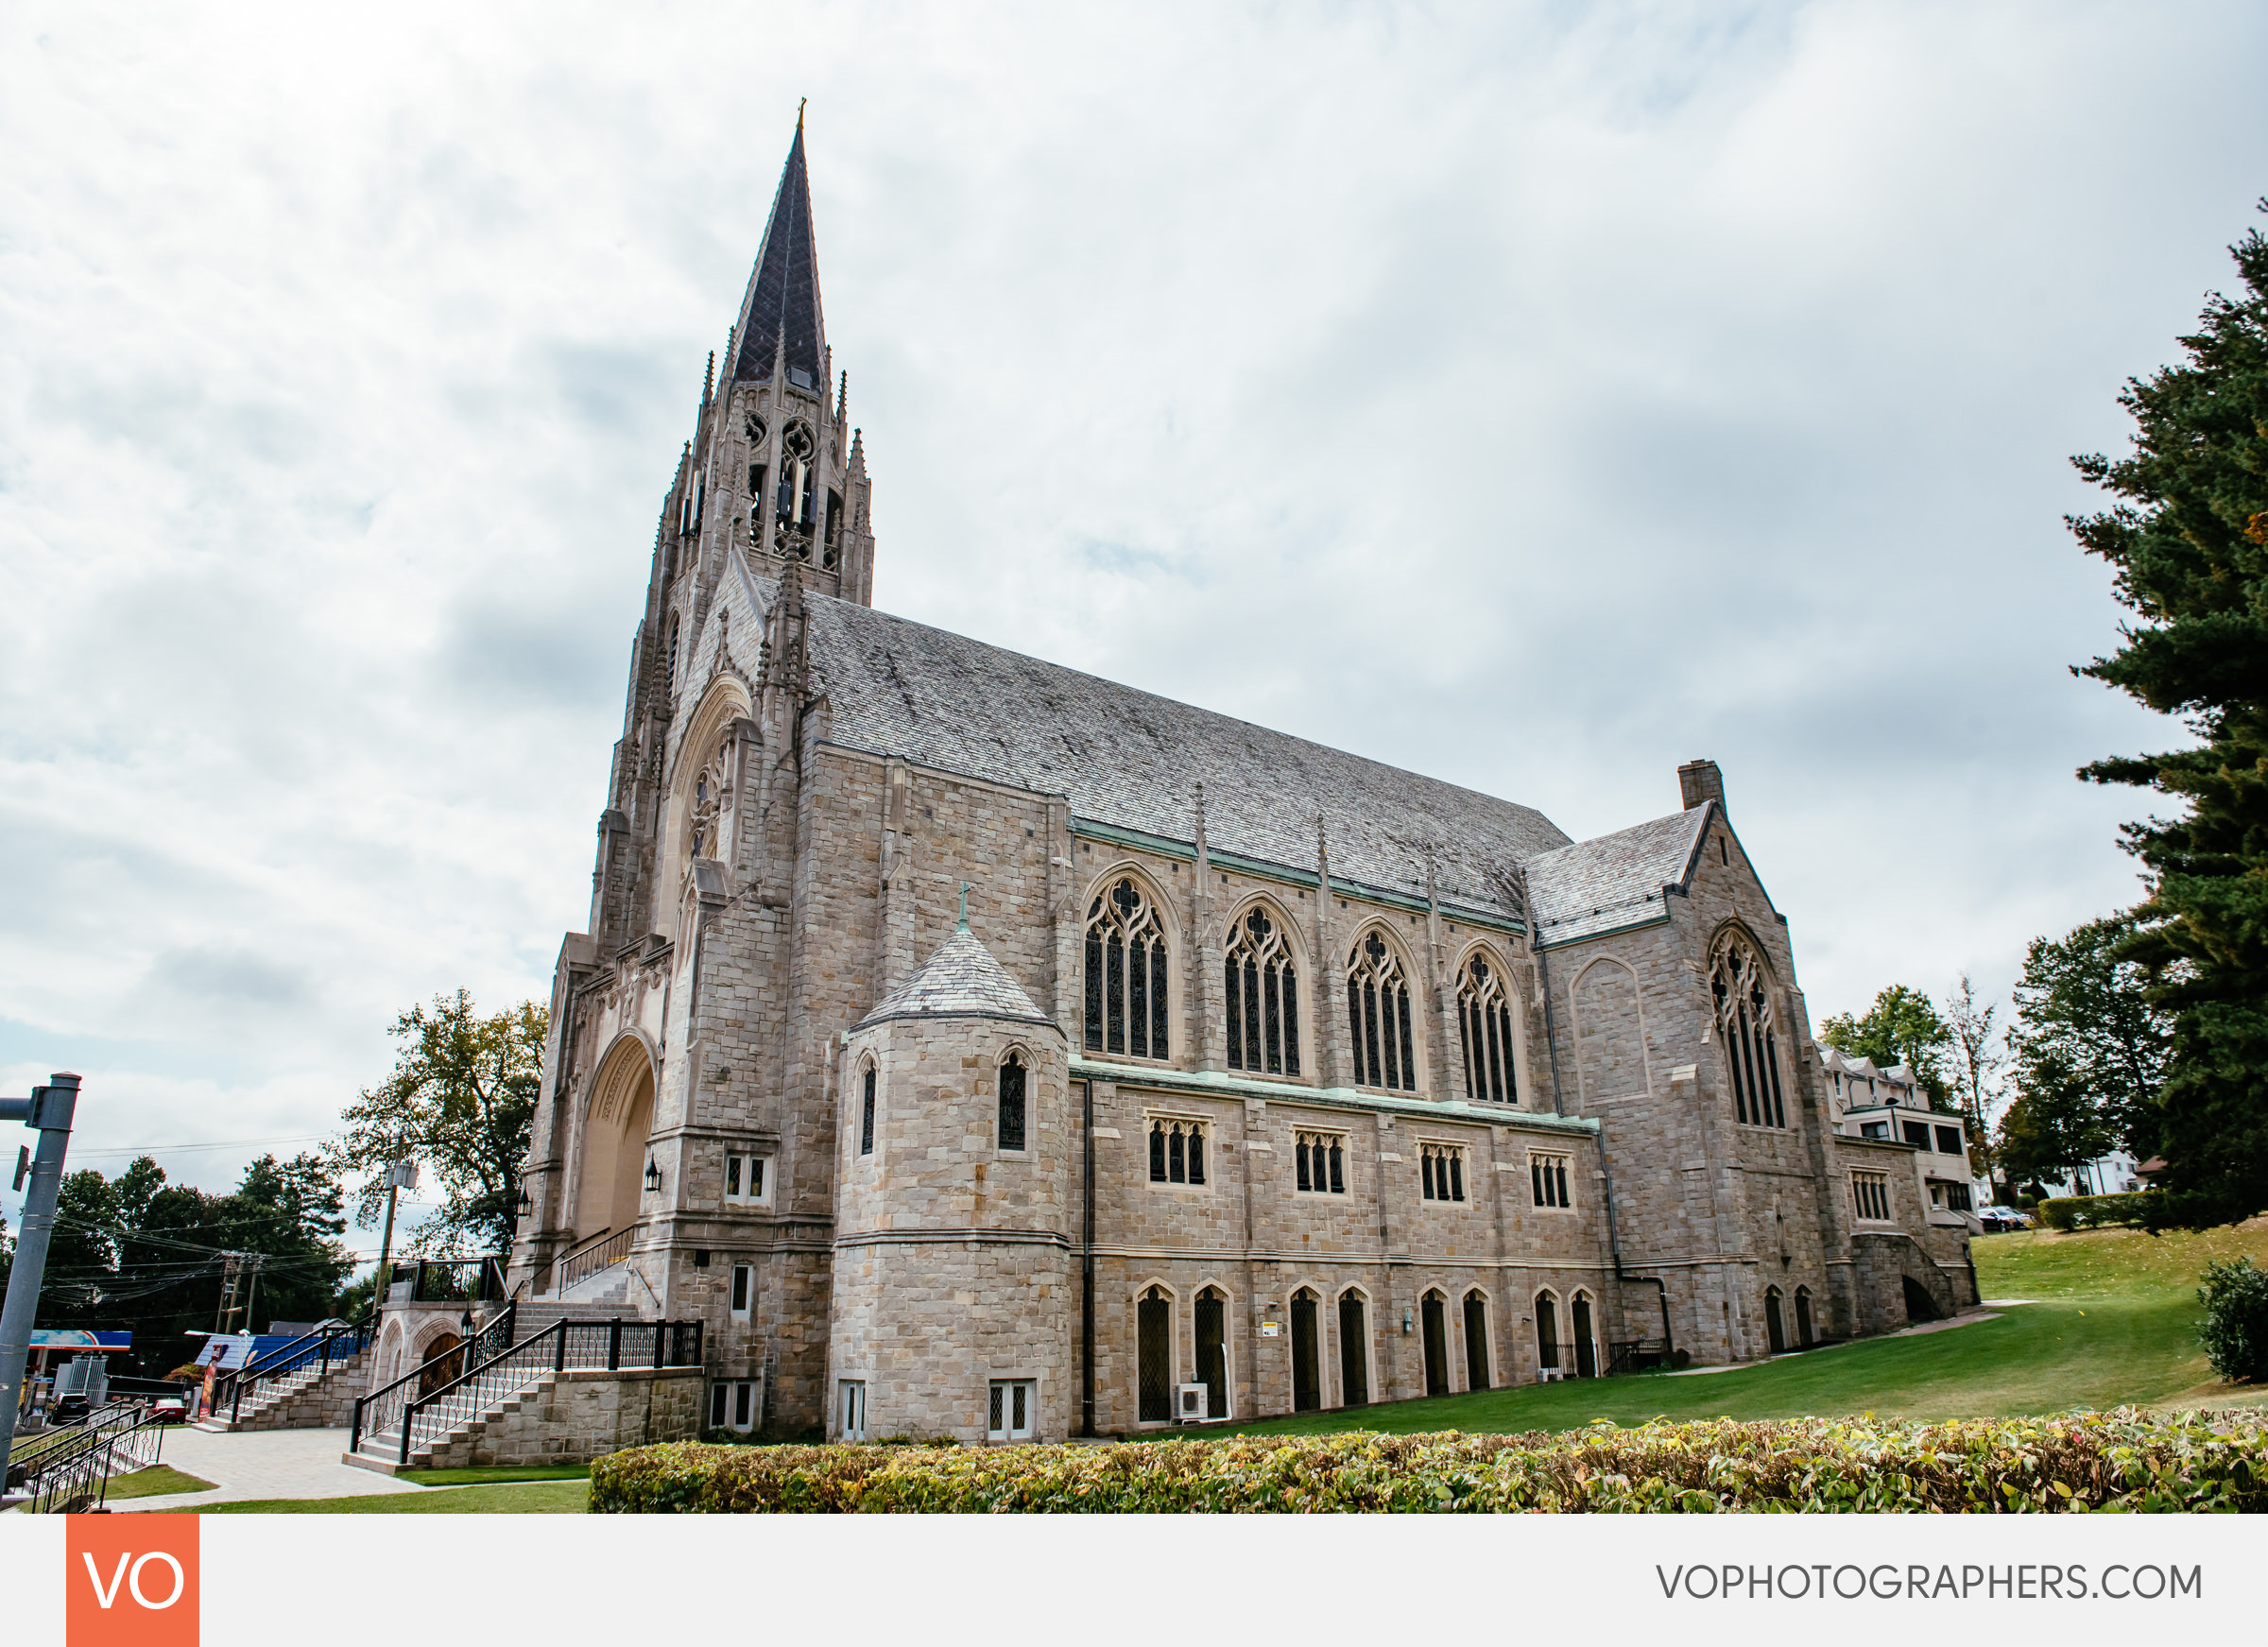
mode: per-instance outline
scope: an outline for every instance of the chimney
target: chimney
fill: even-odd
[[[1681,764],[1677,770],[1683,809],[1692,810],[1714,799],[1722,809],[1725,805],[1725,787],[1720,770],[1715,761],[1697,759]]]

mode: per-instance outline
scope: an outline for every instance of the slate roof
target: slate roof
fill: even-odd
[[[736,325],[736,352],[728,373],[732,381],[766,381],[773,375],[775,346],[783,345],[784,364],[809,373],[805,386],[825,386],[825,346],[802,129],[799,123]]]
[[[833,742],[1044,793],[1066,794],[1077,818],[1186,843],[1194,842],[1197,783],[1203,782],[1208,848],[1314,873],[1318,810],[1325,821],[1332,876],[1422,898],[1426,855],[1433,855],[1440,898],[1484,912],[1510,914],[1488,871],[1567,845],[1568,837],[1538,811],[860,606],[808,594],[811,690],[831,700]]]
[[[961,926],[931,958],[866,1015],[861,1026],[899,1017],[986,1017],[1054,1024],[966,926]]]
[[[1714,806],[1698,807],[1542,854],[1529,863],[1530,892],[1537,918],[1536,941],[1548,947],[1658,918],[1663,915],[1661,887],[1683,882]]]

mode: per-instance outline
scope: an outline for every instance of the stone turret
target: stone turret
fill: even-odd
[[[830,1439],[902,1434],[970,1441],[1064,1439],[1075,1420],[1077,1396],[1072,1348],[1076,1309],[1070,1266],[1074,1181],[1067,1046],[1062,1033],[962,922],[948,942],[846,1035],[841,1062],[831,1349]]]

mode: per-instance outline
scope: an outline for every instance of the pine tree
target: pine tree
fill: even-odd
[[[2082,474],[2119,500],[2107,510],[2070,522],[2083,547],[2114,569],[2118,599],[2139,615],[2117,651],[2079,670],[2182,722],[2198,740],[2194,747],[2099,761],[2081,770],[2082,779],[2150,788],[2181,803],[2179,815],[2123,826],[2126,846],[2150,870],[2150,900],[2135,912],[2140,927],[2122,953],[2151,969],[2153,1001],[2174,1015],[2173,1048],[2162,1089],[2163,1224],[2200,1227],[2241,1219],[2268,1206],[2268,244],[2256,230],[2231,249],[2243,286],[2240,297],[2211,296],[2195,334],[2179,338],[2187,361],[2129,383],[2120,401],[2138,422],[2132,453],[2116,461],[2098,455],[2074,459]]]

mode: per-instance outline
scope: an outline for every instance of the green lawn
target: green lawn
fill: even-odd
[[[104,1492],[105,1501],[214,1490],[214,1484],[160,1464],[129,1474],[112,1477]]]
[[[589,1488],[586,1479],[478,1485],[411,1494],[386,1494],[320,1500],[281,1500],[225,1502],[199,1508],[186,1506],[169,1513],[214,1515],[233,1514],[580,1514],[586,1511]]]
[[[2149,1236],[2139,1231],[2031,1232],[1979,1238],[1973,1248],[1984,1297],[2034,1299],[1987,1320],[1916,1336],[1858,1342],[1729,1371],[1675,1377],[1660,1374],[1533,1385],[1240,1426],[1244,1433],[1568,1430],[1603,1418],[1632,1425],[1658,1416],[1762,1418],[1861,1414],[1925,1419],[2014,1415],[2164,1402],[2250,1405],[2268,1400],[2268,1390],[2229,1386],[2215,1380],[2194,1334],[2196,1279],[2206,1261],[2247,1253],[2268,1262],[2268,1229],[2225,1229],[2199,1235]]]
[[[425,1486],[452,1486],[472,1484],[569,1481],[587,1481],[591,1472],[589,1464],[567,1464],[548,1466],[512,1467],[480,1467],[455,1468],[400,1470],[396,1478]]]

